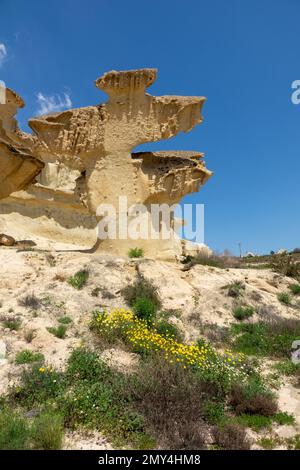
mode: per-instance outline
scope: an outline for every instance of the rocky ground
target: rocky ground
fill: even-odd
[[[14,247],[0,247],[1,278],[0,282],[0,393],[5,393],[10,386],[18,382],[22,370],[26,365],[15,365],[16,354],[25,349],[43,353],[46,362],[58,368],[63,368],[72,349],[84,343],[95,349],[94,339],[88,327],[91,312],[98,308],[121,307],[125,305],[121,290],[133,281],[139,273],[157,287],[164,310],[175,310],[171,320],[182,332],[186,341],[197,340],[204,324],[227,326],[235,321],[232,313],[236,299],[228,294],[227,286],[239,280],[243,285],[243,302],[255,307],[255,315],[248,321],[254,321],[272,316],[300,319],[300,310],[296,300],[289,306],[282,304],[277,297],[279,293],[287,291],[293,280],[266,269],[221,269],[198,264],[185,272],[181,263],[168,263],[145,259],[135,260],[77,252],[20,250]],[[279,426],[260,434],[249,431],[253,441],[253,448],[260,448],[256,442],[260,436],[287,438],[300,433],[300,391],[293,378],[282,377],[276,387],[280,409],[295,415],[294,425]],[[79,432],[66,434],[64,447],[70,449],[110,449],[110,444],[98,433]],[[137,359],[135,355],[112,347],[101,354],[112,366],[126,371],[133,367]],[[86,286],[80,290],[76,290],[66,280],[80,269],[88,269],[89,276]],[[59,339],[47,330],[48,327],[56,327],[61,316],[67,316],[72,319],[64,339]],[[39,301],[38,305],[24,305],[25,296],[33,294]],[[10,329],[5,322],[7,318],[19,320],[19,329]],[[269,364],[266,360],[266,374],[270,369]]]

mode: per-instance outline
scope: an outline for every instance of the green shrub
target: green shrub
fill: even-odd
[[[243,320],[251,317],[254,313],[254,308],[251,306],[238,306],[234,309],[233,313],[234,317],[238,320]]]
[[[67,325],[71,323],[72,323],[72,319],[68,316],[63,316],[59,318],[58,321],[61,324]]]
[[[24,350],[17,353],[15,360],[16,364],[23,364],[37,362],[43,362],[44,360],[44,356],[42,353],[30,351],[31,350]]]
[[[204,419],[210,424],[221,424],[226,421],[226,418],[224,408],[224,403],[220,402],[213,401],[208,399],[209,400],[204,401],[203,406]]]
[[[271,261],[271,265],[272,269],[276,272],[295,279],[300,279],[300,265],[291,255],[283,254],[281,255],[276,255],[272,256]]]
[[[132,306],[135,314],[139,319],[145,320],[148,324],[148,325],[152,325],[155,318],[156,310],[154,303],[149,299],[144,297],[140,297],[135,300],[135,301]]]
[[[228,285],[224,286],[224,289],[228,289],[228,296],[236,298],[241,296],[243,292],[245,289],[245,284],[239,281],[236,281]]]
[[[30,409],[33,406],[39,404],[44,404],[48,399],[52,399],[58,396],[65,388],[65,384],[64,375],[48,367],[35,364],[28,370],[24,370],[21,377],[21,382],[20,386],[14,388],[11,392],[10,397],[10,401],[22,404],[24,406]]]
[[[276,442],[273,438],[269,438],[265,437],[257,441],[257,445],[258,444],[263,448],[267,450],[271,450],[276,446]]]
[[[0,450],[20,450],[28,448],[29,431],[27,423],[25,419],[20,415],[9,410],[4,410],[0,412]]]
[[[278,363],[273,366],[279,373],[286,376],[290,376],[297,375],[300,371],[300,364],[294,364],[289,358]]]
[[[144,250],[141,248],[136,248],[138,247],[134,248],[133,248],[128,251],[128,256],[131,258],[140,258],[144,257]]]
[[[239,384],[237,383],[232,386],[229,399],[229,403],[237,415],[240,415],[245,413],[254,414],[265,416],[273,416],[277,410],[277,405],[272,394],[265,386],[258,377],[253,377],[244,385]]]
[[[158,321],[156,325],[155,326],[157,332],[165,338],[170,337],[174,338],[176,341],[181,342],[183,341],[183,336],[181,332],[179,330],[177,326],[167,321],[162,319],[163,320]]]
[[[78,290],[82,289],[87,282],[89,277],[89,272],[86,268],[75,273],[74,276],[73,276],[68,279],[68,283],[73,287]]]
[[[20,329],[22,322],[22,320],[18,317],[16,316],[12,317],[6,316],[2,316],[1,318],[1,322],[4,328],[7,328],[13,331],[16,331]]]
[[[61,449],[62,445],[63,433],[63,421],[61,416],[55,413],[51,412],[45,412],[35,418],[32,426],[31,433],[32,444],[34,449],[51,450],[56,450]]]
[[[234,350],[250,355],[256,355],[266,357],[290,357],[291,347],[294,340],[299,339],[300,335],[300,321],[291,319],[277,319],[273,321],[253,323],[244,323],[232,325],[231,329],[231,333],[233,336],[232,345]]]
[[[60,324],[57,328],[53,327],[49,327],[48,326],[47,331],[55,336],[60,339],[64,339],[66,335],[67,327],[68,326],[64,324]]]
[[[293,284],[289,286],[289,288],[293,294],[294,295],[299,295],[300,293],[300,285],[298,284]]]
[[[141,276],[139,276],[133,284],[128,286],[121,290],[121,293],[127,303],[132,306],[138,298],[147,298],[155,305],[156,311],[160,308],[161,304],[157,290],[151,283]]]
[[[273,421],[280,425],[292,425],[295,423],[295,419],[294,416],[291,415],[286,412],[277,412],[273,417]]]
[[[291,299],[289,293],[283,292],[284,293],[279,293],[277,297],[280,302],[286,305],[290,305],[291,303]]]
[[[265,428],[270,428],[272,424],[272,419],[270,416],[266,416],[253,414],[240,414],[236,419],[236,420],[240,425],[251,428],[252,429],[257,432]]]

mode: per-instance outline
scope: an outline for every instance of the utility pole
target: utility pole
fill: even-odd
[[[242,258],[242,244],[240,241],[238,244],[239,248],[240,258]]]

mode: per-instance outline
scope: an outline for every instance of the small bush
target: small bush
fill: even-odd
[[[35,405],[39,404],[43,404],[50,398],[52,399],[58,396],[64,389],[65,383],[63,374],[55,371],[51,367],[41,366],[38,364],[34,364],[29,370],[25,369],[21,375],[21,385],[11,390],[10,401],[20,403],[24,406],[28,407],[29,409]]]
[[[147,298],[141,297],[140,297],[136,299],[136,300],[133,304],[133,310],[135,314],[138,318],[146,321],[148,325],[152,325],[155,318],[156,310],[155,306],[151,300]]]
[[[34,329],[27,329],[24,333],[24,339],[25,339],[27,343],[31,343],[35,337],[36,333]]]
[[[59,318],[58,321],[60,324],[67,325],[71,323],[72,323],[72,319],[68,316],[63,316]]]
[[[144,250],[136,247],[137,248],[133,248],[128,251],[128,256],[131,258],[140,258],[144,257]]]
[[[73,276],[68,279],[68,283],[73,287],[78,290],[82,289],[87,282],[89,277],[89,272],[86,268],[75,273],[74,276]]]
[[[295,422],[295,420],[294,416],[291,415],[286,412],[277,412],[273,417],[273,419],[277,424],[282,425],[293,425]]]
[[[293,295],[299,295],[300,293],[300,285],[298,284],[293,284],[289,286],[289,288],[291,291]]]
[[[165,320],[160,320],[155,326],[157,332],[162,336],[166,338],[168,337],[172,337],[173,338],[177,341],[182,342],[184,338],[182,334],[177,327],[177,326]]]
[[[101,288],[100,287],[96,287],[92,290],[91,295],[94,297],[98,297],[100,292],[101,292]]]
[[[4,316],[2,317],[1,318],[1,322],[5,329],[6,328],[7,328],[13,331],[16,331],[20,329],[22,322],[22,320],[18,317],[16,316],[12,317],[8,316]]]
[[[226,419],[224,408],[224,403],[222,402],[218,402],[207,399],[203,404],[203,408],[204,418],[209,424],[214,424],[214,425],[223,423]]]
[[[270,428],[272,424],[272,417],[268,416],[259,415],[253,414],[242,414],[237,417],[237,421],[240,425],[251,428],[252,429],[257,432],[265,428]]]
[[[214,387],[200,381],[191,371],[185,370],[178,365],[170,364],[160,355],[153,355],[144,360],[137,372],[130,382],[130,396],[138,410],[144,417],[146,425],[157,439],[161,447],[167,449],[203,449],[206,435],[205,424],[202,417],[202,404],[203,396],[214,395]]]
[[[34,420],[31,431],[31,436],[33,447],[34,449],[51,450],[56,450],[61,449],[62,445],[63,433],[63,421],[61,416],[55,413],[47,412],[48,413],[43,413]]]
[[[245,429],[237,424],[235,423],[228,423],[221,426],[215,427],[213,431],[213,436],[216,444],[223,449],[228,450],[250,450],[250,444],[247,438]]]
[[[227,286],[223,287],[228,289],[228,296],[236,298],[240,297],[245,289],[245,284],[239,281],[235,281]]]
[[[56,327],[49,327],[48,326],[47,331],[55,336],[60,339],[64,339],[66,335],[67,327],[68,326],[64,324],[60,324],[59,326],[55,328]]]
[[[285,292],[283,293],[279,293],[277,297],[280,302],[286,305],[290,305],[291,303],[291,299],[289,294]]]
[[[257,441],[257,445],[258,443],[263,449],[270,450],[274,449],[274,448],[276,445],[276,441],[274,439],[265,437]]]
[[[296,261],[295,261],[291,255],[285,254],[279,254],[281,255],[276,255],[272,256],[271,261],[271,265],[272,269],[276,272],[295,279],[300,279],[300,264]]]
[[[295,364],[289,359],[282,361],[274,365],[274,369],[275,369],[281,374],[287,376],[292,376],[297,375],[300,371],[300,364]]]
[[[141,276],[139,276],[133,284],[126,287],[122,289],[121,293],[127,303],[132,306],[138,298],[147,298],[155,305],[156,311],[160,308],[161,304],[158,294],[157,290],[151,283]]]
[[[12,413],[12,411],[5,410],[0,412],[0,450],[22,450],[28,447],[29,430],[25,419],[16,413]]]
[[[17,353],[15,360],[16,364],[24,364],[36,362],[43,362],[44,360],[44,356],[42,353],[30,351],[31,350],[24,350]]]
[[[24,307],[33,309],[34,310],[38,310],[41,305],[40,299],[36,297],[36,295],[32,293],[33,294],[27,295],[18,301],[19,305]]]
[[[238,320],[243,320],[251,317],[254,313],[254,308],[251,306],[238,306],[234,309],[233,313],[234,317]]]
[[[277,357],[290,357],[291,350],[291,346],[294,340],[299,339],[300,333],[300,321],[292,319],[282,319],[278,318],[270,321],[254,323],[244,323],[232,325],[231,329],[231,333],[234,337],[232,344],[235,350],[245,354],[262,356]]]
[[[275,414],[277,410],[277,405],[271,392],[267,390],[259,380],[254,378],[246,385],[234,384],[232,387],[230,394],[229,402],[236,414],[239,415],[246,413],[267,416],[271,416]]]

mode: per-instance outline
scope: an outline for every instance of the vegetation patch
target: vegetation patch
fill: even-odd
[[[19,317],[15,316],[2,316],[0,320],[4,328],[7,328],[13,331],[16,331],[20,329],[22,322],[22,321]]]
[[[286,292],[281,292],[283,293],[279,293],[277,297],[280,302],[288,306],[291,305],[291,299],[290,294]]]
[[[24,364],[36,362],[43,362],[44,360],[44,356],[42,353],[30,351],[31,350],[24,350],[17,353],[15,360],[16,364]]]
[[[129,258],[140,258],[144,257],[144,250],[141,248],[136,247],[129,250],[128,253]]]
[[[86,284],[88,280],[89,276],[89,271],[86,269],[82,269],[75,273],[73,277],[72,275],[68,280],[68,283],[73,287],[78,290],[82,289]]]
[[[293,295],[299,295],[300,293],[300,284],[293,284],[289,286],[289,288],[291,291]]]
[[[66,335],[67,327],[67,325],[65,324],[61,324],[57,327],[49,327],[48,326],[47,331],[55,336],[60,339],[64,339]]]
[[[161,302],[157,290],[151,283],[141,276],[138,276],[135,282],[131,285],[127,286],[123,289],[122,289],[121,293],[127,303],[132,307],[138,298],[145,298],[151,301],[155,307],[156,311],[161,307]]]
[[[231,334],[233,337],[231,343],[234,350],[248,355],[254,355],[266,357],[290,357],[292,344],[294,340],[300,339],[300,321],[291,319],[275,319],[277,320],[266,322],[251,323],[244,324],[244,323],[232,325],[231,330]]]
[[[250,318],[254,313],[254,309],[252,306],[246,305],[244,306],[240,305],[242,306],[237,306],[233,311],[233,316],[238,320],[244,320]]]

